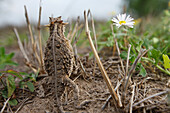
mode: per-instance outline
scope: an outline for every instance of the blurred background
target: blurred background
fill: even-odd
[[[91,10],[94,15],[95,19],[103,20],[107,20],[110,19],[111,16],[116,13],[120,13],[123,5],[123,0],[43,0],[41,1],[42,11],[42,23],[48,23],[49,16],[53,15],[54,17],[59,16],[61,15],[65,21],[68,18],[77,18],[77,16],[81,16],[83,15],[83,11],[86,10],[91,9]],[[38,13],[40,2],[40,0],[0,0],[0,27],[2,27],[8,25],[21,25],[25,24],[24,7],[26,4],[29,15],[29,17],[31,22],[37,22],[38,20]]]
[[[15,43],[16,43],[15,38],[16,40],[16,37],[13,31],[13,27],[17,27],[23,40],[26,36],[27,38],[28,32],[26,26],[27,26],[25,16],[24,5],[26,5],[30,22],[33,28],[33,31],[36,33],[37,26],[39,13],[39,8],[40,4],[42,7],[41,24],[42,26],[48,24],[49,18],[51,16],[56,17],[61,16],[64,21],[77,20],[76,19],[78,15],[83,21],[83,11],[86,10],[90,9],[93,15],[97,32],[98,37],[104,37],[101,34],[110,29],[110,20],[116,15],[120,13],[125,13],[129,14],[134,18],[136,23],[141,23],[137,25],[141,28],[137,30],[142,34],[145,28],[149,27],[149,23],[156,24],[160,21],[161,17],[165,11],[166,10],[168,10],[168,6],[170,6],[169,0],[0,0],[0,45],[3,46],[7,45],[10,46]],[[44,37],[48,38],[48,30],[46,30],[43,36]],[[164,19],[166,26],[169,19]],[[165,12],[168,13],[165,15],[169,15],[169,12]],[[108,35],[104,36],[107,37]]]
[[[48,23],[48,17],[52,15],[55,17],[61,15],[62,15],[64,20],[68,18],[75,18],[78,16],[82,16],[84,10],[91,9],[95,19],[98,20],[108,20],[113,16],[116,14],[123,12],[127,12],[133,15],[133,17],[138,17],[150,15],[154,16],[158,16],[160,12],[168,7],[168,1],[170,0],[42,0],[41,3],[43,9],[42,10],[42,23]],[[25,24],[24,7],[24,5],[26,5],[28,10],[29,16],[31,22],[34,23],[38,21],[38,13],[40,2],[40,0],[0,0],[0,27],[3,27],[9,25],[14,25],[21,26]]]

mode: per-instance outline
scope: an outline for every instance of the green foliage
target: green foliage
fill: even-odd
[[[163,53],[163,58],[164,64],[163,65],[165,69],[170,68],[170,60],[167,55],[164,55]]]
[[[150,56],[149,57],[154,59],[156,65],[157,64],[158,64],[161,54],[161,51],[160,50],[152,49],[149,53]]]
[[[129,56],[129,60],[131,65],[133,64],[139,53],[142,48],[143,41],[139,41],[138,43],[134,44],[132,44],[131,50],[132,50]],[[141,63],[139,61],[137,64],[136,71],[139,71],[139,75],[143,75],[141,76],[145,77],[147,73],[145,69]],[[127,52],[128,51],[122,51],[120,55],[122,59],[126,60],[128,55]]]
[[[127,57],[127,52],[128,48],[126,47],[125,46],[125,39],[130,45],[131,43],[131,50],[129,58],[131,64],[134,62],[138,55],[140,51],[140,50],[144,49],[149,50],[145,56],[146,57],[142,57],[142,59],[143,60],[139,61],[144,63],[138,63],[135,71],[139,71],[139,75],[146,76],[146,72],[145,68],[143,64],[148,62],[152,64],[158,68],[161,71],[169,75],[170,75],[170,71],[166,69],[169,67],[169,58],[167,57],[170,55],[170,51],[169,46],[170,48],[170,42],[169,38],[170,34],[170,10],[168,9],[161,13],[161,17],[157,18],[158,19],[149,18],[151,22],[152,23],[147,22],[145,19],[143,23],[141,23],[142,27],[138,27],[136,24],[133,29],[129,28],[126,29],[122,27],[120,29],[113,25],[114,35],[114,36],[117,40],[119,47],[121,51],[121,58],[125,59],[126,61]],[[98,37],[102,37],[102,41],[101,38],[99,44],[111,47],[115,44],[114,39],[112,35],[112,33],[110,29],[110,25],[106,24],[104,28],[102,25],[103,32],[100,32]],[[107,23],[112,24],[110,21]],[[166,56],[162,56],[163,54],[168,56]],[[164,67],[164,68],[161,67],[165,66]],[[147,61],[145,62],[142,61]]]
[[[16,106],[18,103],[19,102],[15,99],[11,99],[11,101],[10,99],[8,103],[13,106]]]
[[[15,84],[15,80],[13,76],[11,75],[9,75],[6,80],[7,87],[8,91],[8,97],[10,97],[13,93],[16,87]]]
[[[28,87],[31,92],[34,92],[34,87],[33,83],[28,81],[27,83],[26,81],[26,83]]]
[[[163,10],[168,8],[168,4],[169,0],[128,0],[126,1],[127,3],[128,11],[131,12],[132,12],[140,17],[142,16],[146,16],[150,14],[151,15],[158,16],[158,14],[160,14]]]
[[[0,47],[0,69],[4,69],[6,65],[14,65],[14,66],[18,65],[18,64],[12,61],[12,59],[14,55],[14,53],[6,54],[5,53],[5,48],[4,47]]]
[[[12,96],[15,91],[17,85],[18,86],[20,87],[18,88],[23,88],[28,87],[28,89],[32,92],[34,92],[35,89],[33,83],[34,81],[35,83],[37,75],[33,74],[22,73],[12,70],[8,70],[6,71],[0,71],[0,73],[2,73],[1,77],[2,75],[1,80],[4,76],[6,79],[6,86],[4,83],[4,89],[1,91],[0,91],[2,95],[4,98],[8,98]],[[14,106],[18,104],[16,103],[18,103],[16,99],[11,99],[9,102],[10,104]],[[15,82],[18,77],[19,79],[20,80],[18,84]],[[3,82],[2,80],[1,82]]]
[[[147,74],[147,73],[144,67],[142,66],[144,65],[140,65],[140,70],[139,75],[142,75],[144,78]]]

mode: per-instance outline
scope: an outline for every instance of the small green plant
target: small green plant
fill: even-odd
[[[36,80],[36,76],[33,74],[30,75],[26,73],[23,73],[12,70],[9,70],[5,71],[0,71],[0,72],[1,73],[0,80],[4,87],[3,88],[0,92],[4,98],[9,98],[13,95],[16,89],[16,87],[18,87],[24,89],[25,87],[29,87],[27,88],[32,92],[34,92],[34,87],[33,82],[37,81]],[[18,103],[16,99],[10,99],[9,102],[10,104],[14,106],[14,105],[18,105],[16,104]],[[16,83],[16,79],[19,79],[19,83]]]
[[[17,66],[18,64],[12,61],[12,59],[14,55],[14,53],[6,54],[5,53],[5,48],[4,47],[0,47],[0,69],[4,69],[6,65],[12,65]]]
[[[2,86],[2,90],[0,90],[0,96],[1,96],[7,99],[8,98],[12,97],[12,95],[13,95],[17,87],[22,88],[28,87],[28,89],[32,92],[34,91],[34,87],[33,82],[37,81],[36,80],[37,75],[33,74],[30,74],[18,72],[14,70],[9,70],[5,71],[0,71],[0,83],[2,83],[3,87]],[[12,59],[14,55],[14,53],[6,54],[5,53],[5,49],[4,47],[0,47],[0,68],[1,70],[5,69],[6,66],[11,65],[17,66],[18,64],[12,61]],[[17,103],[18,103],[16,99],[12,99],[12,98],[9,100],[9,104],[15,106],[13,105],[17,105]],[[16,82],[16,79],[19,79],[19,83]]]

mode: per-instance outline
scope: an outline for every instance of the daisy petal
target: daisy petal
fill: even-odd
[[[116,23],[120,23],[119,22],[116,18],[113,18],[112,21]]]
[[[120,21],[125,21],[126,15],[126,13],[122,15],[122,20]]]
[[[119,15],[121,14],[117,15],[118,20],[121,21],[122,19],[121,15]]]

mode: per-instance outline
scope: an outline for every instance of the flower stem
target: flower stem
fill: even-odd
[[[143,57],[141,58],[144,60],[146,60],[150,62],[155,65],[158,69],[167,74],[170,75],[170,72],[168,70],[164,70],[162,67],[157,64],[155,64],[155,62],[149,58]]]

